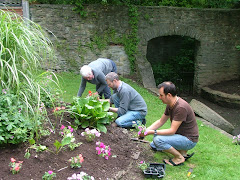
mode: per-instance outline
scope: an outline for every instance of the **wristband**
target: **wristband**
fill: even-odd
[[[154,130],[154,136],[158,135],[157,134],[157,130]]]

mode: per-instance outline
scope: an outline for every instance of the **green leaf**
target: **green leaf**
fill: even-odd
[[[29,141],[30,145],[31,145],[35,144],[35,140],[33,139],[29,139]]]
[[[85,107],[90,110],[90,109],[94,109],[94,107],[87,104],[85,104]]]
[[[32,155],[27,151],[24,156],[26,159],[30,159],[28,158]]]
[[[57,151],[62,145],[59,141],[56,140],[54,144],[54,145],[56,148]]]
[[[70,143],[71,141],[71,137],[64,137],[61,142],[62,146],[64,146]]]
[[[97,124],[97,129],[101,132],[107,133],[105,132],[107,132],[107,128],[102,124]]]
[[[85,128],[89,126],[89,121],[84,121],[81,126],[83,128]]]
[[[102,108],[103,106],[103,111],[108,111],[110,106],[109,102],[105,101],[103,101]]]
[[[4,141],[4,139],[1,135],[0,137],[0,140],[3,141]]]

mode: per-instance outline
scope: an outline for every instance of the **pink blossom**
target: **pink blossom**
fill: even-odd
[[[11,158],[11,162],[14,163],[16,160],[13,158]]]
[[[61,129],[61,130],[65,128],[65,126],[63,124],[60,129]]]
[[[49,173],[50,175],[54,172],[52,171],[48,171],[48,175]]]

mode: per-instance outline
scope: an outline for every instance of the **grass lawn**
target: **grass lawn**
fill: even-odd
[[[214,129],[210,128],[206,126],[199,120],[197,120],[199,128],[200,138],[198,143],[194,149],[188,153],[195,152],[194,156],[186,162],[184,166],[173,167],[168,165],[166,167],[166,174],[164,179],[169,180],[195,179],[204,180],[221,180],[219,179],[239,180],[240,178],[239,172],[240,162],[240,146],[232,144],[232,139],[222,134],[218,131]],[[144,88],[140,86],[128,79],[121,79],[125,82],[129,84],[134,88],[142,95],[146,102],[148,107],[147,122],[147,126],[149,126],[155,121],[160,118],[164,111],[165,106],[158,97],[154,95]],[[73,73],[61,73],[57,74],[63,91],[67,91],[64,94],[64,102],[72,102],[73,97],[76,96],[78,91],[81,80],[81,76]],[[155,154],[156,162],[161,163],[164,158],[168,158],[172,157],[164,153],[157,152]],[[86,90],[84,92],[83,97],[85,97],[89,90],[95,92],[95,86],[87,82]],[[189,178],[187,176],[187,172],[189,168],[193,168],[193,172]],[[153,136],[147,136],[147,140],[151,141]],[[162,128],[168,128],[170,124],[168,123]]]

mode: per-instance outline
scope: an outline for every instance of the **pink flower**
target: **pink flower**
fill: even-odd
[[[103,144],[101,141],[100,146],[100,148],[105,148],[104,142]]]
[[[54,172],[52,171],[48,171],[48,175],[49,173],[50,175]]]
[[[73,132],[73,128],[70,126],[68,126],[68,130],[69,128],[71,132]]]
[[[65,128],[65,126],[63,124],[60,129],[61,129],[61,130]]]
[[[13,158],[11,158],[11,162],[14,163],[16,160]]]
[[[20,169],[20,167],[19,166],[15,166],[14,170],[17,171],[21,170]]]

